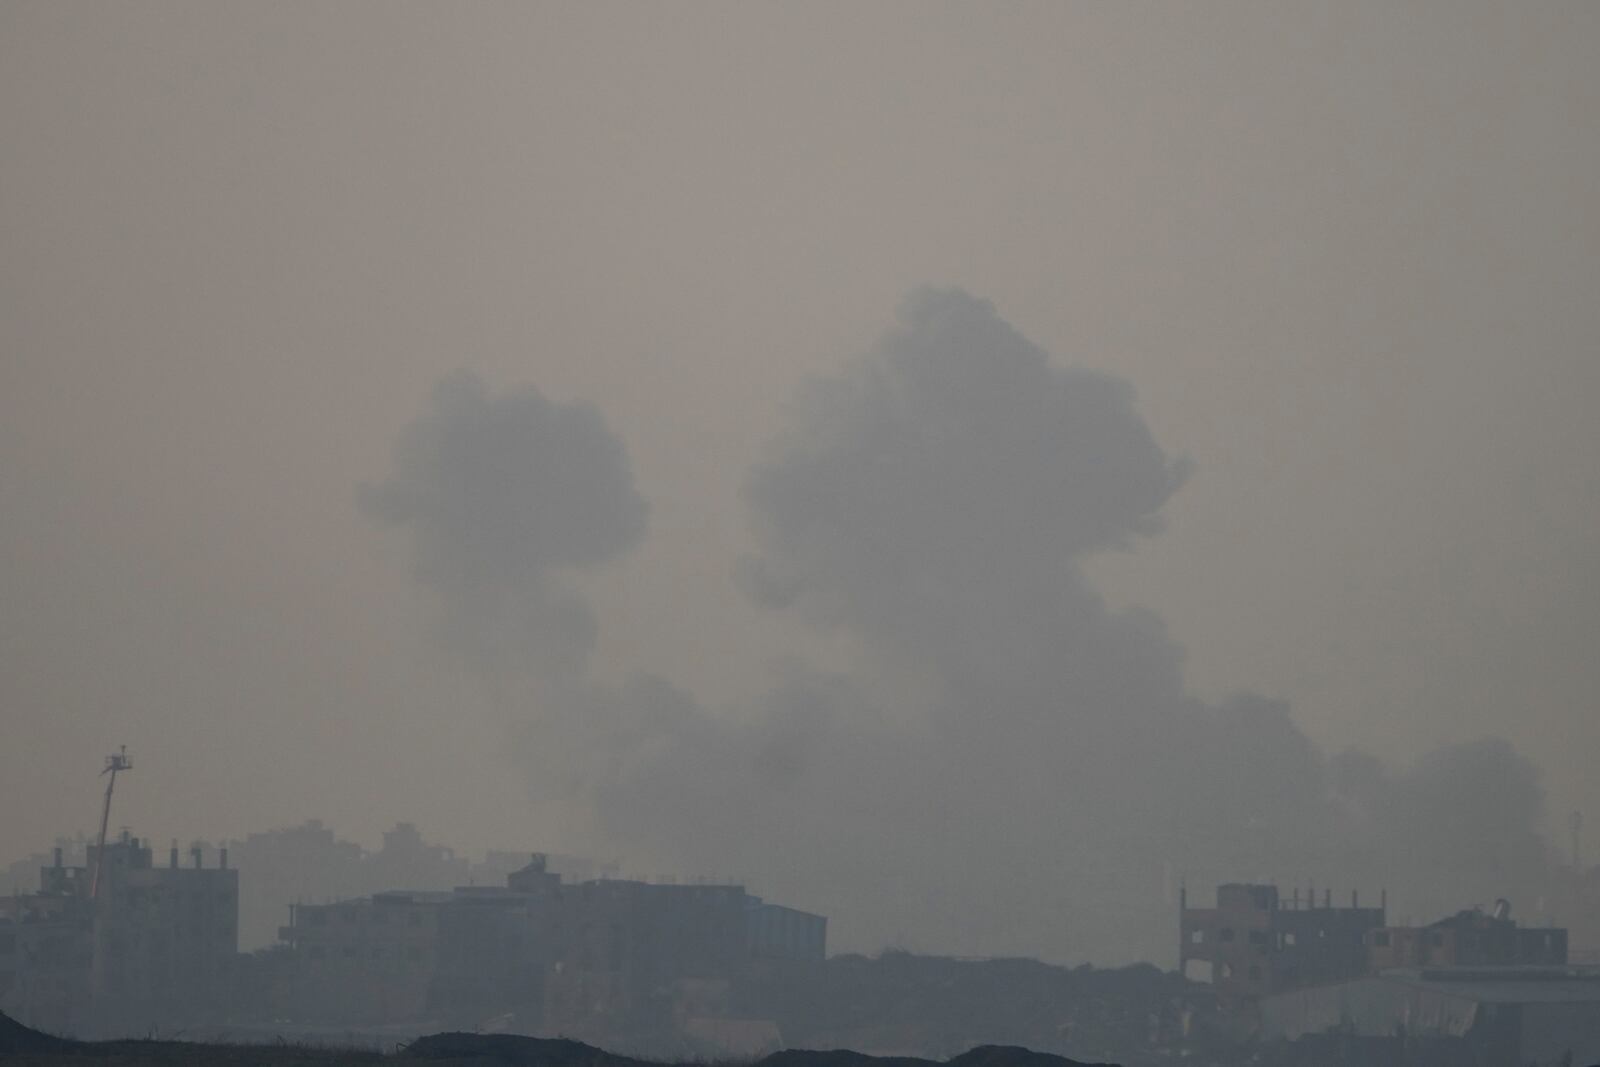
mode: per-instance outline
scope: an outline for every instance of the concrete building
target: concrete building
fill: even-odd
[[[725,1010],[728,988],[750,956],[748,895],[736,885],[674,885],[619,880],[580,883],[562,894],[556,928],[555,955],[546,992],[544,1025],[550,1030],[585,1037],[663,1033],[673,1029],[675,1019],[720,1015]]]
[[[226,989],[237,950],[238,877],[223,857],[220,867],[203,868],[194,849],[189,867],[180,865],[177,846],[170,849],[166,866],[156,866],[148,844],[124,834],[119,841],[89,848],[86,866],[67,866],[59,860],[41,869],[39,892],[0,899],[0,951],[10,947],[9,962],[0,961],[0,1009],[32,1026],[86,1035],[139,1033],[215,1017],[226,1008]]]
[[[1179,970],[1187,976],[1211,980],[1221,1002],[1238,1005],[1281,989],[1339,981],[1368,973],[1367,934],[1385,926],[1385,907],[1360,907],[1357,894],[1352,893],[1350,907],[1333,907],[1331,891],[1325,890],[1320,905],[1309,887],[1303,902],[1297,888],[1286,901],[1274,885],[1229,883],[1217,888],[1215,908],[1189,908],[1186,890],[1180,891]]]
[[[295,1014],[305,1022],[362,1025],[425,1017],[438,960],[441,912],[450,894],[391,892],[361,900],[322,905],[300,905],[291,910],[291,924],[280,932],[295,952],[289,993]]]
[[[1521,928],[1510,917],[1510,905],[1502,899],[1491,912],[1465,910],[1424,927],[1388,927],[1367,933],[1369,972],[1408,967],[1561,966],[1568,962],[1568,932],[1562,928]]]
[[[91,1031],[90,977],[93,952],[92,926],[75,898],[31,893],[0,898],[0,1011],[31,1026],[55,1033],[87,1033]]]
[[[746,904],[748,949],[753,957],[821,962],[825,958],[827,920],[823,917],[783,906],[767,903],[756,897],[748,897]]]
[[[444,1025],[475,1025],[490,1017],[510,1016],[525,1030],[620,1039],[684,1031],[690,1021],[724,1016],[730,985],[755,958],[823,959],[826,943],[826,919],[755,899],[737,885],[670,885],[628,880],[594,880],[566,885],[538,853],[501,886],[461,886],[449,892],[388,892],[357,900],[296,907],[280,935],[292,951],[293,1014],[311,1023],[372,1026],[424,1020]]]
[[[1351,892],[1350,907],[1333,907],[1331,892],[1324,890],[1320,903],[1309,888],[1303,900],[1296,889],[1286,901],[1274,885],[1230,884],[1219,886],[1215,908],[1189,908],[1186,890],[1180,894],[1180,968],[1187,977],[1209,978],[1225,1011],[1251,1009],[1265,998],[1287,991],[1345,983],[1398,968],[1489,968],[1563,966],[1568,962],[1567,931],[1555,928],[1521,928],[1510,916],[1510,904],[1501,899],[1491,911],[1465,910],[1421,928],[1388,926],[1382,894],[1379,908],[1360,908],[1358,894]]]

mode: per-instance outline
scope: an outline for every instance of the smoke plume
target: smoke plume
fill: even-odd
[[[436,386],[429,411],[405,430],[395,450],[393,474],[385,483],[363,489],[359,502],[375,519],[410,531],[417,579],[437,597],[442,613],[439,632],[452,648],[494,671],[580,668],[595,638],[596,623],[586,601],[568,585],[569,576],[618,558],[639,543],[645,532],[648,506],[636,490],[626,450],[594,406],[554,403],[531,386],[494,397],[478,377],[462,371]]]
[[[905,300],[897,326],[865,354],[800,392],[784,428],[744,483],[754,540],[736,575],[757,606],[842,635],[857,654],[842,674],[794,662],[777,665],[771,691],[742,707],[710,709],[660,677],[604,686],[581,670],[596,624],[571,577],[629,551],[642,537],[646,513],[621,446],[592,408],[555,405],[530,389],[493,398],[475,378],[452,378],[401,440],[392,479],[366,494],[371,513],[411,531],[418,577],[439,599],[444,635],[499,678],[516,670],[533,679],[518,717],[537,728],[538,791],[559,785],[589,819],[594,846],[681,869],[746,874],[775,897],[831,915],[836,945],[1098,960],[1171,959],[1173,882],[1305,878],[1407,892],[1417,908],[1462,906],[1502,892],[1545,859],[1537,772],[1502,741],[1446,747],[1400,772],[1359,751],[1329,758],[1297,728],[1284,704],[1249,694],[1214,705],[1184,692],[1181,650],[1149,611],[1113,611],[1084,577],[1083,562],[1160,532],[1162,507],[1184,482],[1186,466],[1158,446],[1125,382],[1096,371],[1058,365],[981,301],[959,291],[920,290]]]

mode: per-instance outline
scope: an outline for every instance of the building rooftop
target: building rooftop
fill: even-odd
[[[1505,966],[1384,970],[1376,979],[1478,1002],[1504,1004],[1566,1002],[1600,1002],[1600,967],[1533,967]]]

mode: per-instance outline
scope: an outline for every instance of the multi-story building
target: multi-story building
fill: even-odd
[[[1214,908],[1188,908],[1186,889],[1180,899],[1180,971],[1191,974],[1191,961],[1209,965],[1209,977],[1222,1001],[1236,1003],[1252,1000],[1279,989],[1337,981],[1367,973],[1366,935],[1385,925],[1385,907],[1363,908],[1353,892],[1351,907],[1333,907],[1331,892],[1326,889],[1319,907],[1313,890],[1308,888],[1303,906],[1297,889],[1288,901],[1281,898],[1277,886],[1235,883],[1218,886]]]
[[[741,886],[656,884],[621,879],[564,884],[537,855],[499,887],[460,887],[448,893],[388,892],[353,901],[297,906],[279,936],[292,947],[296,1013],[311,1022],[371,1025],[426,1020],[448,1025],[472,1024],[497,1015],[514,1015],[520,1028],[583,1034],[661,1033],[691,1017],[714,1012],[743,966],[756,957],[823,959],[827,920],[750,897]]]
[[[1186,890],[1180,897],[1180,970],[1193,977],[1192,962],[1205,965],[1222,1004],[1237,1007],[1286,990],[1344,982],[1395,968],[1565,965],[1567,961],[1567,933],[1557,928],[1521,928],[1509,917],[1510,905],[1500,900],[1492,912],[1466,910],[1424,927],[1391,927],[1386,924],[1386,900],[1376,908],[1362,908],[1354,891],[1349,907],[1333,907],[1331,892],[1325,890],[1320,904],[1310,889],[1302,902],[1298,889],[1285,901],[1274,885],[1228,884],[1218,887],[1215,908],[1188,908]]]
[[[156,866],[147,844],[126,835],[102,849],[91,845],[85,867],[67,866],[59,860],[41,870],[39,892],[0,899],[0,950],[11,945],[10,964],[0,963],[0,1008],[26,1022],[53,1030],[87,1034],[143,1033],[215,1016],[224,1009],[230,971],[237,952],[238,878],[223,856],[218,868],[202,868],[195,850],[191,867],[180,867],[175,845],[164,868]]]
[[[290,995],[296,1014],[310,1022],[333,1022],[351,1025],[423,1018],[437,966],[441,913],[450,893],[389,892],[361,900],[322,905],[298,905],[291,910],[291,923],[279,932],[294,950]]]
[[[92,927],[80,898],[65,894],[20,893],[0,898],[0,1011],[35,1027],[56,1033],[88,1033],[91,1025],[90,978],[93,946]]]

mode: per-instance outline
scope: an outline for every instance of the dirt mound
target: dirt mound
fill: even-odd
[[[417,1059],[455,1061],[481,1059],[512,1067],[646,1067],[643,1061],[616,1055],[580,1042],[563,1039],[551,1039],[511,1034],[478,1034],[462,1032],[446,1032],[421,1037],[405,1048],[403,1056]]]
[[[1024,1047],[1016,1046],[985,1045],[976,1047],[947,1061],[948,1067],[1116,1067],[1108,1064],[1087,1064],[1054,1054],[1034,1051]]]
[[[75,1047],[78,1043],[31,1029],[0,1013],[0,1057],[62,1051]]]

